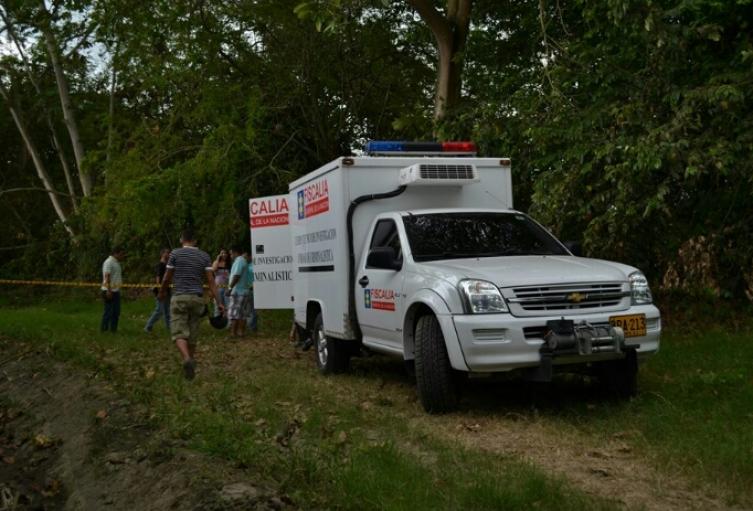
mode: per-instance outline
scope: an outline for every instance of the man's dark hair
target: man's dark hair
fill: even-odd
[[[181,239],[182,241],[191,242],[195,241],[195,236],[192,228],[186,228],[182,230],[181,235]]]
[[[119,254],[124,252],[124,250],[122,246],[116,245],[117,246],[113,246],[111,252],[112,255]]]
[[[232,245],[231,250],[236,253],[241,254],[243,254],[244,253],[243,248],[241,245],[235,244],[237,245]]]

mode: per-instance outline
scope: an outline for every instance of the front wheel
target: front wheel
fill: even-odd
[[[350,357],[350,353],[342,340],[338,339],[334,339],[326,336],[323,326],[323,319],[320,312],[315,319],[312,335],[316,351],[317,366],[321,374],[332,374],[345,372],[349,369]]]
[[[439,323],[434,315],[426,315],[419,318],[415,331],[415,372],[419,397],[424,409],[429,413],[435,414],[444,413],[454,410],[457,406],[459,399],[457,376],[450,363],[443,335]]]

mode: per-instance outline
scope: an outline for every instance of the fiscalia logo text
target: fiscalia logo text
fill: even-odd
[[[297,192],[298,220],[311,217],[329,211],[328,184],[326,179],[314,182],[308,185],[303,189]]]

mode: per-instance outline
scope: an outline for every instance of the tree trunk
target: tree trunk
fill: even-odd
[[[61,164],[74,212],[78,212],[78,204],[76,196],[76,192],[68,163],[56,133],[52,119],[49,110],[45,107],[43,107],[47,125],[50,131],[53,147],[56,151]],[[5,27],[9,36],[18,51],[27,73],[27,75],[35,90],[40,98],[44,97],[38,81],[35,77],[30,63],[27,58],[25,50],[18,37],[10,18],[7,14],[7,6],[4,11],[0,11],[0,15],[5,23]]]
[[[58,195],[53,186],[40,155],[30,135],[29,131],[18,110],[11,101],[10,95],[4,87],[0,85],[0,94],[6,102],[15,123],[30,155],[32,159],[39,178],[41,180],[56,213],[69,235],[73,238],[75,234],[68,222],[67,216],[60,202]]]
[[[115,92],[117,80],[117,77],[115,65],[115,56],[113,55],[112,64],[110,90],[109,104],[108,135],[106,153],[106,162],[110,163],[112,155],[112,150],[114,135],[114,122],[115,100]]]
[[[65,123],[67,129],[70,137],[82,190],[84,196],[90,196],[92,187],[92,182],[91,178],[83,169],[84,150],[71,101],[68,84],[59,57],[57,43],[50,24],[47,20],[42,32],[45,40],[46,48],[52,64],[54,72]]]
[[[434,117],[436,121],[441,120],[447,112],[458,105],[461,97],[464,56],[470,23],[470,14],[473,0],[447,0],[446,12],[444,16],[435,8],[430,0],[409,0],[410,4],[414,7],[424,21],[428,25],[436,39],[439,56],[437,70],[437,85],[435,99]]]

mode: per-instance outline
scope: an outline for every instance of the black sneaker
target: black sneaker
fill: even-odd
[[[187,359],[183,364],[184,375],[187,380],[191,380],[194,379],[195,373],[195,368],[196,364],[193,359]]]
[[[309,337],[302,342],[302,346],[301,347],[302,351],[308,351],[314,344],[314,343],[313,339]]]

